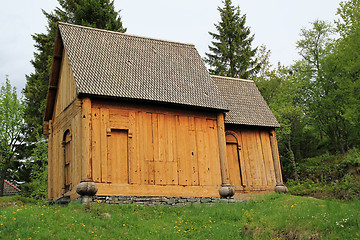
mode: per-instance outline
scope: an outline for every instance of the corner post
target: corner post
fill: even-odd
[[[234,189],[232,187],[229,182],[228,172],[227,168],[226,141],[225,135],[224,118],[224,113],[220,112],[217,115],[217,128],[218,138],[219,150],[220,166],[221,170],[222,186],[219,190],[219,194],[224,198],[228,197],[232,197],[235,193]]]
[[[89,98],[83,98],[82,101],[82,111],[81,115],[82,129],[82,148],[81,146],[82,151],[81,170],[82,168],[81,175],[81,181],[86,181],[87,183],[90,179],[92,182],[92,174],[91,167],[92,163],[91,148],[91,119],[92,115],[91,110],[91,99]]]
[[[288,192],[288,190],[286,186],[283,183],[281,168],[279,154],[277,141],[276,137],[276,133],[274,129],[273,128],[270,132],[270,142],[273,160],[274,168],[275,172],[276,184],[275,191],[278,192]]]
[[[47,127],[47,136],[46,136],[48,139],[48,199],[53,200],[54,197],[53,192],[53,177],[54,179],[53,170],[53,157],[52,159],[53,153],[53,137],[52,120],[49,120]]]

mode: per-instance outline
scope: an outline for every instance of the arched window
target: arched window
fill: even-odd
[[[228,166],[229,180],[231,185],[236,186],[242,186],[243,184],[241,173],[241,169],[239,151],[238,139],[237,138],[232,132],[226,132],[226,149]]]
[[[63,137],[64,157],[64,191],[65,193],[71,190],[71,169],[70,165],[72,160],[71,158],[72,158],[71,140],[71,135],[69,130],[66,130]]]

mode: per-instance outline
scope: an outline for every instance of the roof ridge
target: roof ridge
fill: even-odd
[[[92,30],[105,32],[115,34],[123,35],[136,38],[147,40],[157,41],[160,42],[172,44],[176,44],[181,46],[194,47],[195,49],[195,45],[190,43],[184,43],[168,40],[161,39],[148,37],[131,34],[118,32],[109,30],[91,27],[74,24],[63,22],[58,22],[59,25],[66,25],[75,27],[88,29]]]
[[[231,77],[216,75],[211,75],[209,76],[214,77],[226,79],[234,80],[246,82],[254,82],[253,80],[245,79]]]

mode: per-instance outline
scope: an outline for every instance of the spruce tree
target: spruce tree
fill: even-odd
[[[35,47],[37,51],[34,54],[34,58],[31,62],[35,70],[34,72],[26,76],[27,82],[23,91],[25,98],[25,121],[27,124],[27,138],[30,143],[36,141],[36,136],[41,135],[42,123],[43,118],[52,62],[53,51],[57,28],[57,24],[59,21],[109,30],[121,32],[127,31],[123,26],[119,12],[115,11],[114,6],[114,2],[110,0],[58,0],[60,6],[50,13],[43,11],[48,21],[47,33],[37,33],[32,36],[35,42]]]
[[[217,24],[215,24],[218,33],[209,32],[215,41],[212,41],[212,46],[209,46],[210,53],[206,53],[205,62],[211,66],[209,70],[211,74],[226,76],[231,77],[243,78],[247,79],[255,75],[260,68],[260,64],[255,57],[258,48],[252,49],[251,45],[255,35],[251,35],[250,28],[245,26],[246,20],[246,15],[241,15],[239,6],[235,8],[232,4],[231,0],[223,0],[224,6],[223,8],[218,7],[219,13],[220,11],[221,21]]]

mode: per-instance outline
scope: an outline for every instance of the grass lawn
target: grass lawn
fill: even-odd
[[[148,206],[141,206],[134,204],[120,205],[95,204],[88,206],[72,203],[67,206],[47,205],[40,205],[29,203],[24,204],[20,201],[9,205],[6,198],[0,199],[0,239],[356,239],[360,239],[360,201],[347,202],[335,201],[328,201],[288,195],[273,194],[263,196],[245,203],[219,203],[212,205],[201,204],[182,207]]]

